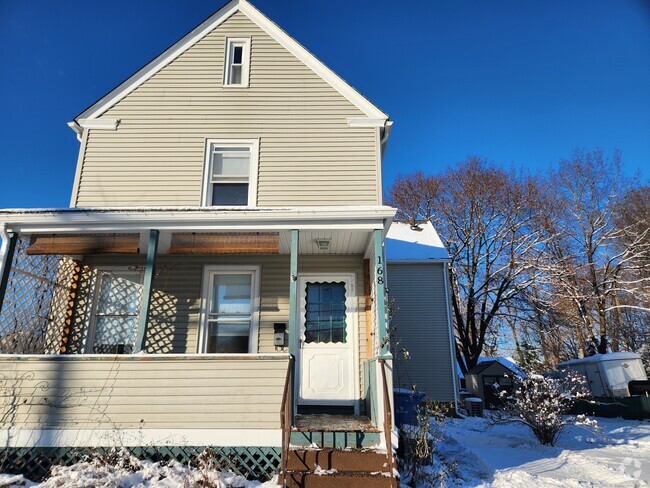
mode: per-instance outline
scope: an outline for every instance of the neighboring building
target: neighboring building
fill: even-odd
[[[517,367],[514,363],[504,358],[481,358],[478,364],[468,371],[465,377],[466,385],[466,389],[476,397],[482,399],[485,408],[492,409],[500,407],[502,403],[499,397],[499,392],[504,391],[508,392],[512,391],[514,377],[525,375]]]
[[[413,387],[425,393],[427,399],[457,405],[457,384],[454,333],[451,318],[448,279],[449,255],[430,221],[421,223],[414,227],[407,223],[394,222],[386,236],[387,278],[392,319],[391,326],[391,335],[394,339],[394,385],[409,390]]]
[[[274,472],[282,459],[290,463],[289,447],[318,443],[322,447],[383,447],[378,468],[369,461],[367,468],[388,475],[378,477],[391,484],[390,423],[386,424],[392,380],[386,330],[383,240],[396,210],[382,205],[381,165],[392,121],[245,0],[232,1],[69,123],[81,142],[70,209],[0,210],[2,244],[0,284],[0,364],[5,466],[44,469],[44,462],[77,460],[86,449],[121,446],[183,460],[212,445],[226,466],[264,479]],[[309,475],[294,467],[296,483]],[[327,414],[342,414],[333,420]]]

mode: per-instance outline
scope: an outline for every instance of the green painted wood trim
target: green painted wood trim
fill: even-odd
[[[298,330],[298,313],[297,309],[298,299],[298,260],[299,238],[299,231],[294,228],[291,232],[290,274],[289,314],[289,332],[288,336],[289,344],[289,353],[296,358],[299,351]]]
[[[0,276],[0,313],[1,313],[4,300],[8,283],[18,237],[17,233],[10,233],[7,248],[6,250],[5,263],[2,270],[2,276]]]
[[[156,256],[158,247],[159,234],[158,230],[153,229],[150,231],[143,286],[140,307],[137,333],[135,345],[135,353],[145,350],[147,326],[149,319],[151,305],[152,285],[156,260]]]
[[[377,315],[378,343],[380,347],[380,355],[383,357],[390,354],[390,350],[387,335],[387,323],[386,290],[386,273],[385,258],[383,242],[383,231],[377,228],[374,232],[375,275],[377,300]]]

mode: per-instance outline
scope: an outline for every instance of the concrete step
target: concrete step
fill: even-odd
[[[289,473],[287,477],[287,487],[292,488],[399,488],[399,482],[384,474],[352,473],[317,474],[312,472],[307,473]]]
[[[306,472],[315,470],[317,465],[324,470],[334,470],[347,473],[362,472],[370,473],[377,472],[388,472],[388,461],[386,453],[368,450],[315,449],[294,449],[289,451],[289,455],[287,459],[287,467],[288,471],[297,472]]]

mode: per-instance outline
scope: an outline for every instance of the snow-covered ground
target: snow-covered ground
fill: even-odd
[[[25,479],[22,475],[0,474],[0,487],[23,488],[151,488],[185,488],[199,486],[209,486],[217,488],[276,488],[277,478],[265,483],[249,481],[241,476],[208,468],[192,468],[176,462],[167,465],[139,460],[126,454],[121,461],[116,464],[95,461],[78,463],[69,467],[55,467],[50,477],[41,483],[35,483]]]
[[[541,446],[525,427],[517,424],[499,425],[489,428],[487,420],[482,418],[469,417],[462,420],[450,420],[445,430],[445,440],[437,446],[440,462],[449,469],[447,486],[507,488],[566,487],[641,487],[650,486],[650,423],[617,419],[598,419],[598,431],[585,427],[567,426],[555,447]]]

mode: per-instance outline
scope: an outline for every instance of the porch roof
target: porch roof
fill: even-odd
[[[369,230],[381,229],[386,233],[397,210],[387,206],[325,206],[321,207],[281,208],[248,208],[160,207],[80,208],[52,209],[0,209],[0,224],[7,232],[28,233],[50,232],[62,233],[91,232],[139,231],[148,229],[206,231],[233,230],[275,230],[308,229],[313,230],[346,229]]]

